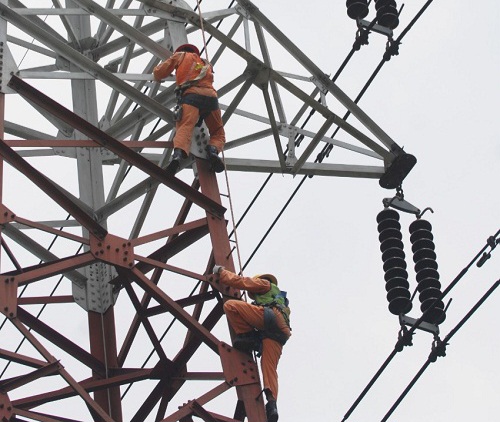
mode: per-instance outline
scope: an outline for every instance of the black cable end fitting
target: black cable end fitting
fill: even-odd
[[[487,260],[491,258],[491,254],[489,253],[484,252],[480,259],[478,260],[477,264],[476,264],[478,268],[482,267],[485,263]]]
[[[446,346],[449,344],[437,338],[433,343],[431,352],[429,356],[429,360],[432,362],[436,362],[438,356],[439,357],[445,357],[446,355]]]
[[[400,55],[399,54],[399,45],[401,44],[399,41],[389,40],[386,46],[386,50],[383,56],[384,61],[389,61],[392,56]]]
[[[368,38],[370,31],[366,29],[359,29],[356,34],[356,38],[354,44],[353,43],[353,48],[355,51],[359,51],[361,47],[361,46],[370,44]]]
[[[398,339],[395,346],[395,350],[400,353],[404,348],[406,346],[412,346],[413,344],[412,340],[413,338],[413,332],[410,333],[403,325],[402,329],[401,329],[398,334]]]

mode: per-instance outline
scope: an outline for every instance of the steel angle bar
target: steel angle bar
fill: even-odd
[[[35,26],[41,29],[62,42],[66,43],[68,41],[64,37],[55,30],[52,26],[48,24],[42,19],[37,16],[27,16],[26,20],[27,19],[31,25]],[[8,0],[9,9],[18,9],[29,10],[21,1],[17,0]]]
[[[292,94],[317,111],[327,118],[333,114],[335,117],[334,124],[335,124],[365,145],[384,158],[390,158],[391,156],[390,152],[386,151],[383,147],[375,142],[359,130],[331,111],[326,107],[322,105],[276,72],[272,71],[270,76],[277,81],[276,82],[282,86]]]
[[[196,305],[203,304],[208,301],[216,299],[218,296],[214,290],[202,293],[186,297],[186,298],[177,299],[176,303],[183,308],[190,306]],[[165,312],[165,309],[159,305],[160,306],[151,307],[146,310],[145,315],[150,316],[157,315]],[[192,315],[195,319],[199,320],[199,315]]]
[[[23,297],[19,297],[17,301],[19,306],[28,305],[39,304],[74,303],[75,301],[74,296],[70,295],[63,295],[59,296],[37,296]]]
[[[11,35],[7,35],[7,40],[8,42],[26,49],[29,51],[33,51],[42,55],[55,59],[57,58],[57,54],[51,50],[42,47],[36,44],[18,38]]]
[[[281,144],[280,136],[278,126],[276,122],[272,105],[270,97],[269,92],[266,85],[262,90],[271,126],[272,132],[281,169],[281,172],[284,173],[286,167],[285,158],[283,152],[283,148]]]
[[[166,121],[173,122],[173,113],[163,107],[158,103],[152,99],[138,91],[93,61],[74,49],[66,43],[52,36],[38,27],[30,23],[30,21],[14,12],[4,4],[0,3],[0,11],[2,16],[9,22],[47,46],[51,48],[63,57],[109,86],[119,91],[125,96],[131,98],[139,104],[144,106],[145,108],[161,117]]]
[[[256,32],[264,62],[269,68],[272,68],[271,60],[264,35],[262,28],[257,22],[254,22]],[[283,105],[278,88],[274,80],[270,80],[269,82],[275,103],[279,118],[280,122],[286,122],[286,117]]]
[[[138,330],[139,326],[139,321],[137,316],[135,316],[129,328],[126,336],[122,344],[121,350],[118,355],[118,362],[123,364],[129,352]],[[191,243],[181,241],[182,244],[177,244],[176,239],[183,235],[173,235],[168,240],[166,244],[167,246],[175,242],[177,245],[173,244],[168,253],[163,255],[163,262],[165,262],[183,248],[188,246]],[[183,204],[179,212],[174,225],[179,225],[184,223],[191,209],[192,203],[186,199]],[[145,293],[141,301],[141,305],[146,309],[152,297],[146,293]],[[156,284],[157,284],[162,272],[162,270],[157,269],[151,278],[151,280]],[[192,185],[193,189],[199,189],[199,183],[198,179],[195,179]]]
[[[127,36],[122,35],[116,39],[100,45],[92,50],[96,57],[101,58],[111,55],[125,48],[131,43]],[[148,37],[164,29],[165,24],[163,20],[158,19],[136,29],[139,32]],[[133,52],[132,57],[136,57],[145,53],[146,49],[138,49]],[[119,62],[121,58],[111,60],[107,65],[113,67],[114,63]]]
[[[81,422],[77,420],[59,417],[55,415],[52,415],[19,408],[14,408],[14,413],[16,416],[16,421],[23,422],[28,422],[17,418],[20,416],[28,418],[31,420],[42,422]]]
[[[10,148],[32,147],[55,148],[72,147],[81,147],[85,148],[96,147],[101,147],[98,143],[92,140],[85,139],[81,140],[69,139],[60,139],[56,138],[50,139],[40,138],[42,139],[10,140],[3,140]],[[161,141],[147,141],[128,140],[124,141],[118,141],[130,148],[135,148],[139,149],[148,148],[170,148],[173,146],[173,142]]]
[[[106,229],[96,222],[89,213],[88,207],[81,201],[72,195],[33,167],[26,161],[19,156],[14,150],[8,147],[6,143],[0,140],[0,155],[15,168],[27,177],[54,201],[71,215],[92,233],[102,240],[107,233]]]
[[[240,26],[243,21],[243,17],[239,15],[235,22],[231,28],[228,32],[227,36],[229,39],[233,39],[232,38]],[[216,64],[218,60],[219,59],[226,48],[226,44],[222,43],[221,44],[211,59],[212,64]]]
[[[195,12],[171,5],[158,0],[137,0],[147,5],[166,12],[175,14],[176,16],[181,17],[198,29],[200,28],[200,20],[199,15]],[[256,61],[261,62],[247,51],[208,22],[204,20],[203,24],[204,30],[238,55],[248,62]]]
[[[69,220],[60,220],[40,221],[39,223],[45,226],[47,226],[53,228],[57,227],[57,228],[61,229],[65,227],[80,227],[80,225],[77,221],[67,219]],[[13,222],[9,224],[17,229],[22,230],[31,229],[32,227],[20,223]]]
[[[17,281],[19,286],[21,286],[35,282],[45,278],[60,274],[64,274],[72,270],[86,266],[96,261],[91,252],[86,252],[79,255],[68,257],[34,266],[23,268],[21,272],[15,271],[4,273],[0,275],[6,277],[13,278]]]
[[[30,333],[24,325],[36,332],[56,346],[67,353],[72,356],[84,365],[90,368],[101,376],[105,376],[106,371],[103,363],[91,354],[43,322],[20,307],[18,307],[17,313],[19,318],[12,320],[15,326],[20,330],[22,334]],[[52,355],[45,351],[38,346],[39,343],[31,333],[30,335],[24,335],[31,344],[41,353],[48,362],[52,362],[56,360]]]
[[[246,73],[247,78],[233,99],[230,105],[226,109],[222,117],[223,123],[226,124],[229,119],[250,88],[253,84],[258,73],[253,73],[249,75]]]
[[[152,54],[164,59],[170,56],[171,52],[155,42],[145,34],[128,24],[123,20],[95,2],[91,0],[73,0],[73,2],[77,3],[85,10],[94,16],[120,32],[122,34],[130,40],[141,46]]]
[[[120,160],[118,170],[115,174],[114,178],[104,205],[96,211],[96,214],[100,220],[113,214],[152,189],[156,189],[160,182],[151,177],[146,178],[118,196],[117,195],[122,184],[125,179],[127,172],[130,168],[130,166],[125,160]]]
[[[148,256],[149,259],[161,262],[165,262],[172,257],[196,242],[209,233],[208,226],[201,226],[187,231],[173,239]],[[147,263],[139,262],[136,266],[142,273],[147,273],[156,267]]]
[[[165,270],[191,278],[197,280],[201,280],[206,281],[206,276],[201,274],[189,271],[178,267],[155,260],[135,254],[134,255],[134,259],[141,262],[148,264],[156,268]]]
[[[273,133],[271,129],[265,129],[265,130],[251,134],[234,140],[226,143],[224,147],[224,151],[225,151],[254,142],[267,137]]]
[[[219,89],[217,90],[219,99],[237,87],[242,84],[247,80],[249,76],[245,71],[243,74],[239,75],[231,81]]]
[[[192,409],[193,413],[204,421],[207,422],[221,422],[213,417],[206,409],[195,400],[194,400],[189,403],[189,407]]]
[[[134,290],[130,283],[124,283],[125,289],[128,295],[131,302],[134,307],[139,318],[139,320],[145,331],[159,359],[163,364],[167,362],[171,362],[168,358],[162,346],[160,341],[153,328]]]
[[[46,365],[47,362],[14,352],[9,351],[4,349],[0,349],[0,358],[2,358],[22,365],[31,367],[35,368],[39,368]]]
[[[235,8],[226,8],[228,9],[223,9],[206,12],[202,12],[202,18],[210,22],[216,22],[224,19],[230,16],[237,14],[237,12]]]
[[[79,116],[73,113],[50,98],[13,75],[8,85],[21,95],[37,102],[48,111],[65,121],[81,132],[118,156],[161,182],[178,193],[190,199],[195,203],[203,208],[208,212],[220,217],[224,214],[225,208],[216,202],[208,198],[179,179],[167,174],[165,171],[136,152],[120,143],[120,142]]]
[[[176,395],[178,391],[183,385],[186,380],[180,379],[185,372],[185,367],[187,363],[201,344],[203,340],[198,336],[193,333],[185,343],[183,348],[174,359],[174,365],[166,370],[163,368],[157,368],[164,371],[164,375],[175,382],[169,385],[167,392],[164,392],[164,383],[159,383],[152,392],[141,407],[131,422],[139,422],[144,421],[146,417],[160,399],[162,400],[162,405],[168,403]],[[203,326],[209,330],[211,330],[224,314],[221,301],[218,303],[203,322]],[[257,391],[253,398],[259,393]],[[164,412],[160,414],[164,415]]]
[[[196,402],[201,406],[207,403],[220,395],[232,387],[229,383],[223,382],[208,392],[201,396],[196,399]],[[193,411],[188,403],[180,408],[179,410],[170,415],[166,418],[161,420],[160,422],[173,422],[178,421],[187,416],[193,413]]]
[[[159,117],[144,108],[140,106],[126,116],[124,115],[126,108],[124,103],[115,114],[115,116],[111,122],[111,126],[106,131],[109,135],[120,139],[129,136],[132,132],[137,122],[144,119],[147,123]],[[164,90],[154,97],[154,100],[168,108],[174,105],[175,101],[174,91],[175,85],[174,83],[173,85]],[[162,134],[161,129],[155,133],[160,133],[160,135],[156,137],[152,135],[148,136],[145,140],[154,140],[159,138]],[[175,126],[171,125],[169,131]],[[170,125],[171,121],[165,121]]]
[[[305,163],[296,174],[309,175],[328,176],[347,177],[360,178],[379,179],[384,172],[385,167],[341,164]],[[282,173],[281,167],[279,162],[271,160],[242,159],[236,158],[226,158],[225,162],[227,170],[236,171],[258,172],[265,173]],[[286,168],[285,173],[291,173],[291,168]]]
[[[33,381],[40,379],[40,378],[52,375],[58,372],[62,367],[59,362],[56,361],[51,363],[45,363],[42,367],[38,368],[33,371],[23,375],[0,381],[0,387],[3,392],[8,392],[23,386]]]
[[[293,119],[291,121],[289,124],[293,126],[297,125],[298,122],[305,113],[310,106],[306,103],[304,103]],[[315,87],[311,94],[308,96],[313,99],[314,99],[319,92],[319,88]],[[280,76],[286,78],[284,75],[279,72]]]
[[[200,218],[202,219],[195,220],[191,222],[177,225],[168,229],[163,230],[147,235],[136,238],[131,240],[131,245],[135,246],[150,242],[186,231],[190,230],[207,225],[207,218]]]
[[[150,379],[154,377],[152,369],[130,369],[128,370],[123,370],[123,374],[114,375],[107,378],[98,380],[89,379],[78,382],[80,383],[78,384],[88,392],[98,391],[138,381]],[[71,387],[65,387],[60,389],[20,399],[13,400],[13,405],[19,408],[30,408],[39,406],[51,402],[67,398],[76,396],[77,392]],[[112,373],[115,370],[110,369]]]
[[[42,79],[59,80],[95,80],[95,77],[85,72],[61,72],[57,69],[50,69],[47,66],[47,69],[27,70],[21,70],[16,74],[22,79],[37,79],[44,80]],[[148,72],[143,73],[113,73],[117,78],[124,81],[139,81],[146,82],[151,81],[152,77]]]
[[[378,125],[325,74],[320,70],[314,62],[310,59],[296,46],[249,0],[237,0],[238,4],[251,13],[253,19],[259,23],[277,41],[315,77],[325,85],[333,96],[342,104],[378,139],[389,149],[391,150],[394,145],[397,145]]]
[[[296,175],[301,168],[317,146],[333,123],[335,119],[333,115],[327,119],[319,130],[314,137],[307,146],[305,150],[299,158],[291,170],[292,174]]]
[[[331,137],[323,136],[324,137],[320,140],[326,144],[333,145],[340,148],[352,151],[357,153],[375,158],[380,160],[384,159],[380,155],[373,151],[369,149],[362,148],[339,140],[337,140]],[[302,129],[298,127],[293,128],[300,134],[314,139],[315,133],[307,130]]]
[[[25,139],[33,139],[54,140],[58,139],[58,138],[48,134],[8,121],[5,121],[4,128],[6,133]],[[14,145],[10,145],[8,140],[4,140],[8,145],[12,147]]]
[[[56,235],[57,237],[61,237],[85,244],[89,244],[89,240],[86,238],[69,233],[62,230],[55,229],[44,224],[39,223],[16,216],[15,215],[14,221],[25,226],[38,229],[42,231]]]
[[[2,233],[22,246],[26,251],[30,252],[42,261],[47,262],[55,262],[60,258],[54,254],[25,234],[11,224],[2,227]],[[71,281],[81,285],[87,281],[86,277],[78,272],[73,270],[64,273],[64,276]]]
[[[181,307],[155,284],[136,268],[129,270],[127,269],[117,268],[120,275],[134,281],[137,284],[160,304],[166,307],[172,315],[176,317],[182,324],[195,333],[197,337],[201,338],[204,343],[215,352],[218,353],[218,348],[219,340],[208,330]]]

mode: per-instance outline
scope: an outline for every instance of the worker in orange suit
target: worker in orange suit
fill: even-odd
[[[271,274],[264,274],[251,277],[240,276],[216,264],[213,270],[214,273],[219,274],[220,282],[228,286],[247,291],[254,302],[250,303],[240,300],[227,300],[224,304],[224,310],[230,325],[236,333],[232,344],[235,348],[245,351],[255,350],[261,346],[261,366],[265,393],[267,401],[266,406],[267,422],[275,422],[279,419],[276,402],[278,395],[278,379],[277,368],[283,346],[291,335],[288,301],[286,294],[277,287],[278,282],[275,276]]]
[[[200,53],[197,47],[191,44],[183,44],[176,49],[173,55],[154,68],[153,73],[154,80],[159,82],[168,76],[175,70],[176,84],[176,92],[178,99],[176,118],[176,133],[173,140],[174,150],[171,160],[167,168],[168,173],[174,174],[179,168],[181,160],[189,155],[192,132],[197,124],[201,124],[201,120],[205,121],[210,135],[209,143],[206,148],[207,155],[212,170],[218,173],[224,171],[224,164],[218,155],[223,149],[225,142],[225,133],[216,91],[213,86],[214,79],[212,65],[200,57]]]

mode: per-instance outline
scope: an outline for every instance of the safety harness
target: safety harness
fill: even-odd
[[[182,116],[182,104],[184,103],[183,99],[183,95],[186,90],[191,87],[198,83],[199,80],[203,79],[206,75],[211,64],[207,61],[205,59],[201,58],[204,64],[198,63],[194,66],[194,70],[200,69],[200,73],[196,77],[181,84],[176,86],[174,90],[176,97],[176,105],[174,109],[174,117],[175,121],[180,121]],[[184,52],[184,56],[181,61],[186,57]],[[217,106],[218,108],[218,101]]]
[[[273,308],[278,309],[283,316],[285,322],[290,329],[290,314],[289,301],[287,298],[287,294],[285,291],[281,291],[274,283],[270,283],[271,289],[264,294],[254,294],[254,299],[253,305],[264,306],[264,330],[260,331],[262,337],[266,338],[270,338],[278,342],[283,345],[287,342],[288,336],[280,330],[276,318]]]

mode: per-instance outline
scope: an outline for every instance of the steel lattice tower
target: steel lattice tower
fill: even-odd
[[[188,41],[202,46],[201,21],[210,44],[223,117],[229,137],[224,158],[228,171],[334,176],[381,179],[403,155],[401,148],[346,95],[250,1],[240,0],[222,10],[203,10],[203,19],[183,0],[103,1],[82,0],[40,1],[0,0],[0,66],[1,248],[0,309],[3,315],[0,354],[3,369],[0,384],[0,420],[47,421],[191,421],[194,416],[206,421],[266,421],[257,363],[218,338],[229,330],[221,308],[226,297],[240,297],[240,292],[222,288],[209,272],[215,262],[237,272],[233,258],[226,201],[220,195],[217,177],[208,170],[203,148],[208,138],[203,126],[193,135],[192,155],[176,178],[163,172],[172,151],[174,79],[160,85],[152,80],[151,70],[177,46]],[[322,163],[312,153],[322,145],[332,145],[351,155],[349,163]],[[358,120],[357,128],[334,113],[332,103],[340,103]],[[286,72],[272,62],[270,42],[287,56]],[[325,133],[338,126],[353,142],[336,140]],[[313,109],[314,114],[305,130],[298,122]]]

